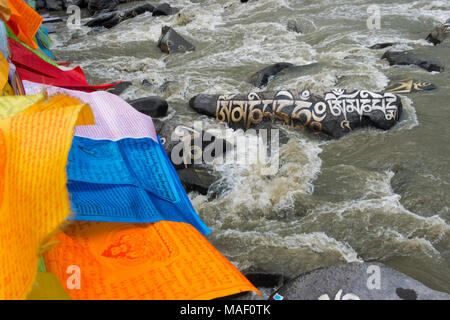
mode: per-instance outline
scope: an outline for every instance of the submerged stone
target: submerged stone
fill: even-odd
[[[387,59],[390,65],[415,65],[428,71],[431,72],[433,71],[440,72],[445,69],[436,62],[423,60],[411,52],[409,51],[398,52],[394,51],[387,51],[382,57],[382,59]]]
[[[294,65],[290,63],[277,63],[270,66],[266,67],[250,76],[249,82],[255,86],[259,88],[266,86],[270,80],[270,78],[275,76],[281,72],[283,70],[292,66]]]

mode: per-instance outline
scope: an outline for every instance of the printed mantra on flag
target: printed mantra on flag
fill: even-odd
[[[280,91],[276,93],[273,99],[262,99],[259,93],[249,93],[246,100],[242,99],[233,100],[237,95],[220,95],[217,100],[216,121],[223,122],[230,124],[242,121],[246,129],[265,120],[273,120],[278,119],[296,128],[304,126],[310,127],[313,131],[318,132],[322,131],[322,123],[326,117],[344,117],[340,124],[342,128],[346,127],[351,130],[348,114],[356,113],[361,121],[364,114],[376,111],[382,112],[386,120],[392,120],[398,117],[396,104],[397,98],[393,93],[380,94],[362,90],[348,93],[344,90],[336,89],[325,94],[323,99],[314,99],[309,90],[300,91],[298,95],[299,99],[296,99],[291,91]]]

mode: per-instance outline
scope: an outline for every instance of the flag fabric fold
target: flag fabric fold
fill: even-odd
[[[118,223],[75,221],[54,238],[61,243],[44,254],[47,270],[56,275],[72,299],[108,299],[171,300],[211,299],[248,291],[259,291],[190,224],[164,221],[148,224]],[[77,266],[75,271],[68,273],[69,266]]]
[[[17,41],[11,38],[8,38],[8,42],[11,52],[11,60],[14,64],[21,79],[60,87],[88,92],[109,88],[119,83],[98,85],[89,85],[86,80],[83,72],[79,66],[78,66],[73,69],[65,71],[47,62],[33,52]]]
[[[88,106],[71,97],[59,95],[43,102],[37,102],[15,116],[0,119],[0,235],[0,299],[24,299],[32,286],[37,270],[39,247],[49,234],[57,229],[70,213],[69,195],[66,184],[66,164],[73,136],[73,128],[78,123],[86,124],[93,123],[93,116]]]

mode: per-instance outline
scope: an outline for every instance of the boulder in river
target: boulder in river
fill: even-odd
[[[171,7],[168,3],[163,3],[161,4],[156,6],[154,10],[153,11],[153,16],[163,16],[172,15],[180,11],[179,10],[179,9]]]
[[[181,124],[175,124],[161,121],[157,119],[154,119],[155,130],[160,137],[166,152],[171,160],[174,167],[178,169],[201,165],[210,164],[214,159],[222,157],[227,151],[232,149],[233,145],[223,139],[219,138],[212,134],[199,128],[192,127]]]
[[[107,91],[116,95],[119,95],[125,91],[128,87],[132,85],[133,84],[129,81],[123,81],[118,84],[106,90]]]
[[[119,1],[117,0],[89,0],[88,5],[87,7],[90,14],[92,15],[96,13],[97,12],[104,11],[102,12],[110,11],[114,11],[119,3]]]
[[[50,11],[61,11],[64,9],[64,5],[63,0],[45,0],[45,7]]]
[[[388,42],[386,43],[378,43],[373,45],[368,48],[370,49],[377,50],[386,48],[392,46],[396,45],[398,43],[392,42]]]
[[[64,4],[64,7],[67,8],[72,5],[78,6],[80,8],[86,7],[87,5],[87,1],[85,0],[63,0]]]
[[[151,117],[163,117],[167,115],[168,107],[168,103],[162,98],[158,96],[150,96],[131,101],[128,103],[140,112],[145,114]]]
[[[195,51],[195,46],[186,40],[181,36],[173,29],[167,26],[164,26],[158,43],[158,47],[164,52],[169,54],[171,53],[191,51]]]
[[[154,6],[150,4],[143,4],[123,11],[117,12],[106,12],[99,14],[86,23],[86,26],[93,28],[94,27],[100,27],[102,26],[109,29],[115,26],[121,22],[126,20],[137,16],[142,14],[146,12],[153,12]]]
[[[402,93],[413,93],[423,91],[428,91],[435,90],[436,86],[431,83],[427,81],[421,81],[413,79],[407,79],[403,80],[394,80],[390,82],[386,88],[386,92],[401,94]]]
[[[317,63],[312,63],[307,65],[303,65],[297,66],[290,63],[280,62],[282,63],[277,63],[264,68],[250,76],[249,83],[250,83],[259,88],[262,88],[268,85],[268,83],[277,77],[283,74],[294,72],[300,73],[306,71],[312,67],[317,65]]]
[[[450,20],[449,18],[446,22],[439,25],[429,34],[426,38],[427,41],[432,43],[435,45],[442,43],[448,36],[450,33]]]
[[[424,60],[418,57],[413,53],[409,51],[404,51],[400,52],[394,51],[386,51],[382,57],[382,59],[387,59],[390,65],[415,65],[426,70],[430,72],[437,71],[435,72],[440,72],[445,69],[436,62]]]
[[[219,95],[201,94],[194,97],[190,100],[190,106],[199,113],[214,117],[219,122],[224,122],[233,128],[241,128],[245,130],[254,127],[262,122],[279,120],[292,127],[301,129],[306,128],[317,134],[324,134],[331,137],[337,138],[356,129],[364,127],[373,127],[385,130],[389,129],[399,121],[402,110],[402,103],[400,97],[392,93],[374,93],[364,90],[350,92],[340,89],[335,89],[322,95],[312,94],[309,90],[297,91],[283,90],[275,92],[252,92],[248,94],[223,94]]]
[[[298,33],[302,33],[302,31],[300,27],[296,21],[294,20],[288,20],[287,24],[287,28],[290,32],[291,31]]]
[[[320,269],[301,275],[295,279],[286,283],[270,297],[270,299],[279,300],[450,300],[449,294],[433,290],[427,287],[421,283],[406,275],[390,268],[380,263],[366,263],[354,262]]]
[[[183,186],[187,192],[196,191],[206,196],[211,185],[219,179],[218,174],[207,168],[203,167],[189,167],[177,170],[177,173]]]
[[[261,88],[267,85],[269,81],[283,70],[292,66],[294,65],[290,63],[277,63],[270,66],[266,67],[250,76],[249,82],[255,86],[259,88]]]

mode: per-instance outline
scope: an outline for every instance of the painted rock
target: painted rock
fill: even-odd
[[[306,128],[315,133],[319,133],[337,138],[355,129],[369,126],[385,130],[389,129],[399,121],[402,110],[402,103],[400,97],[392,93],[373,93],[365,90],[348,92],[340,89],[335,89],[320,96],[313,94],[308,90],[301,91],[255,92],[247,94],[225,94],[219,95],[201,94],[194,97],[190,100],[190,106],[199,113],[214,117],[219,122],[224,122],[233,128],[249,129],[265,121],[280,121],[295,128],[301,129]]]
[[[386,88],[386,92],[402,94],[400,93],[412,93],[424,91],[428,91],[435,90],[436,86],[431,83],[427,81],[422,81],[411,79],[407,79],[403,80],[391,81]]]
[[[449,294],[433,290],[427,287],[421,283],[408,276],[379,263],[362,263],[356,262],[316,270],[300,276],[284,285],[269,298],[275,300],[450,300]]]

